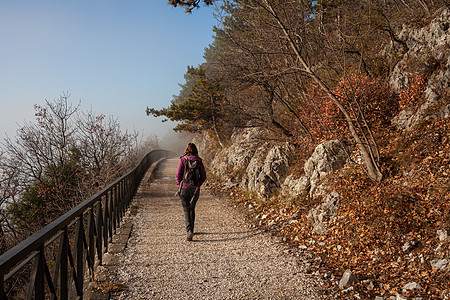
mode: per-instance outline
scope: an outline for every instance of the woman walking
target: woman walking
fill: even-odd
[[[198,151],[196,145],[192,143],[189,143],[186,148],[182,157],[181,155],[178,165],[176,175],[176,182],[179,187],[179,191],[178,194],[180,198],[184,213],[188,241],[192,241],[194,231],[195,211],[195,207],[200,195],[200,187],[206,179],[206,172],[202,160],[198,155]]]

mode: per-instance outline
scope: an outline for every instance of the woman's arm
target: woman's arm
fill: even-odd
[[[202,161],[199,166],[200,178],[199,182],[199,186],[201,186],[204,182],[206,179],[207,178],[206,173],[205,167],[204,166]]]
[[[178,187],[181,183],[183,179],[184,171],[185,160],[181,157],[178,164],[176,174],[176,183]]]

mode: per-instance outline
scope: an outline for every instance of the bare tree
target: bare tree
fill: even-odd
[[[86,184],[102,187],[121,175],[130,166],[126,163],[128,160],[128,156],[132,150],[137,147],[137,133],[132,134],[122,133],[118,119],[101,114],[97,115],[91,111],[87,112],[80,112],[77,119],[78,129],[77,141],[76,145],[80,152],[80,158],[84,167],[88,171],[90,179]]]
[[[230,15],[224,18],[223,27],[217,30],[216,46],[222,51],[222,56],[216,54],[216,64],[220,65],[217,69],[225,70],[224,81],[232,81],[228,86],[236,86],[233,81],[249,85],[248,89],[242,89],[238,97],[242,97],[249,88],[257,93],[250,102],[248,111],[253,112],[253,115],[274,127],[287,137],[291,135],[289,128],[282,124],[281,117],[286,111],[301,124],[305,134],[313,137],[299,116],[298,111],[302,109],[301,102],[311,102],[305,95],[305,85],[315,82],[340,111],[347,122],[348,131],[361,152],[369,177],[378,182],[382,177],[379,165],[377,145],[368,123],[364,117],[364,111],[355,98],[347,101],[336,95],[330,85],[333,77],[341,78],[344,68],[331,59],[331,55],[325,51],[325,39],[316,37],[314,20],[306,21],[312,14],[311,8],[302,1],[286,1],[281,2],[265,0],[242,0],[240,1],[226,1],[225,5]],[[356,105],[348,106],[353,101]],[[316,116],[319,121],[321,116]]]
[[[15,181],[17,169],[3,169],[4,162],[4,158],[3,153],[0,148],[0,170],[2,170],[0,174],[0,254],[4,253],[5,251],[18,242],[18,236],[14,227],[11,223],[7,216],[7,208],[8,204],[15,199],[19,192],[19,187],[16,181]]]
[[[7,167],[19,169],[24,181],[35,180],[42,183],[44,175],[53,179],[55,184],[59,184],[61,179],[58,175],[60,174],[60,167],[71,157],[71,147],[74,143],[74,133],[76,129],[71,118],[76,113],[79,108],[79,104],[74,106],[68,102],[69,95],[65,94],[55,101],[46,101],[46,106],[35,105],[35,109],[36,123],[26,122],[17,132],[17,136],[15,142],[8,137],[5,141],[4,148],[8,156]]]
[[[36,122],[26,122],[18,129],[16,139],[6,138],[3,144],[4,155],[0,156],[0,182],[2,194],[0,212],[0,217],[3,233],[9,228],[11,233],[20,232],[20,238],[32,233],[38,228],[45,225],[121,175],[135,164],[135,154],[139,149],[138,133],[123,133],[116,118],[81,111],[80,103],[73,105],[69,100],[69,95],[65,94],[54,101],[47,101],[43,106],[35,105]],[[11,221],[15,224],[6,223]]]
[[[378,150],[374,139],[370,139],[368,135],[372,136],[370,133],[370,127],[368,127],[366,123],[360,124],[356,118],[352,117],[351,113],[332,91],[330,87],[313,71],[311,66],[306,60],[294,38],[281,17],[276,10],[276,7],[267,0],[261,0],[261,2],[255,1],[258,5],[261,5],[273,18],[281,31],[294,55],[297,59],[299,64],[304,72],[313,79],[328,96],[343,114],[347,122],[349,130],[359,149],[363,158],[369,178],[379,182],[382,178],[382,174],[377,159],[373,153]],[[358,132],[357,127],[361,128]],[[370,140],[374,143],[369,143]],[[360,110],[358,113],[362,113]],[[364,131],[365,128],[367,132]]]

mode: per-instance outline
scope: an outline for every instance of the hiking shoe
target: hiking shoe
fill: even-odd
[[[187,241],[192,241],[193,237],[193,232],[192,231],[188,231],[187,234]]]

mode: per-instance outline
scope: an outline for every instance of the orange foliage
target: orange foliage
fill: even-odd
[[[390,123],[390,119],[398,112],[398,104],[392,92],[389,88],[388,84],[381,79],[375,77],[364,75],[356,71],[350,71],[347,75],[343,76],[333,92],[341,102],[345,105],[346,109],[352,113],[354,119],[361,122],[363,116],[370,126],[376,127],[386,125]]]
[[[399,98],[399,105],[402,110],[410,106],[415,105],[419,103],[424,99],[423,95],[426,88],[426,77],[423,75],[418,75],[413,77],[409,84],[407,88],[400,93]]]
[[[353,71],[342,77],[332,92],[343,105],[345,109],[349,112],[355,122],[363,124],[365,120],[372,130],[376,131],[390,124],[390,120],[394,115],[398,113],[398,103],[396,99],[386,83],[377,78],[364,75],[359,72]],[[304,140],[304,131],[300,122],[306,126],[311,134],[310,143],[315,144],[326,140],[348,136],[347,123],[339,109],[320,87],[316,84],[312,84],[307,88],[306,99],[301,105],[299,115],[301,120],[294,120],[292,124],[294,136],[293,140],[297,143]]]
[[[304,132],[300,124],[301,121],[308,129],[312,136],[312,140],[320,142],[325,140],[332,139],[336,131],[343,128],[344,124],[342,121],[342,117],[337,107],[333,103],[330,98],[326,96],[322,89],[316,84],[311,84],[308,89],[307,96],[309,100],[301,105],[301,109],[299,113],[300,119],[293,122],[294,128],[293,130],[296,141],[300,138]]]

